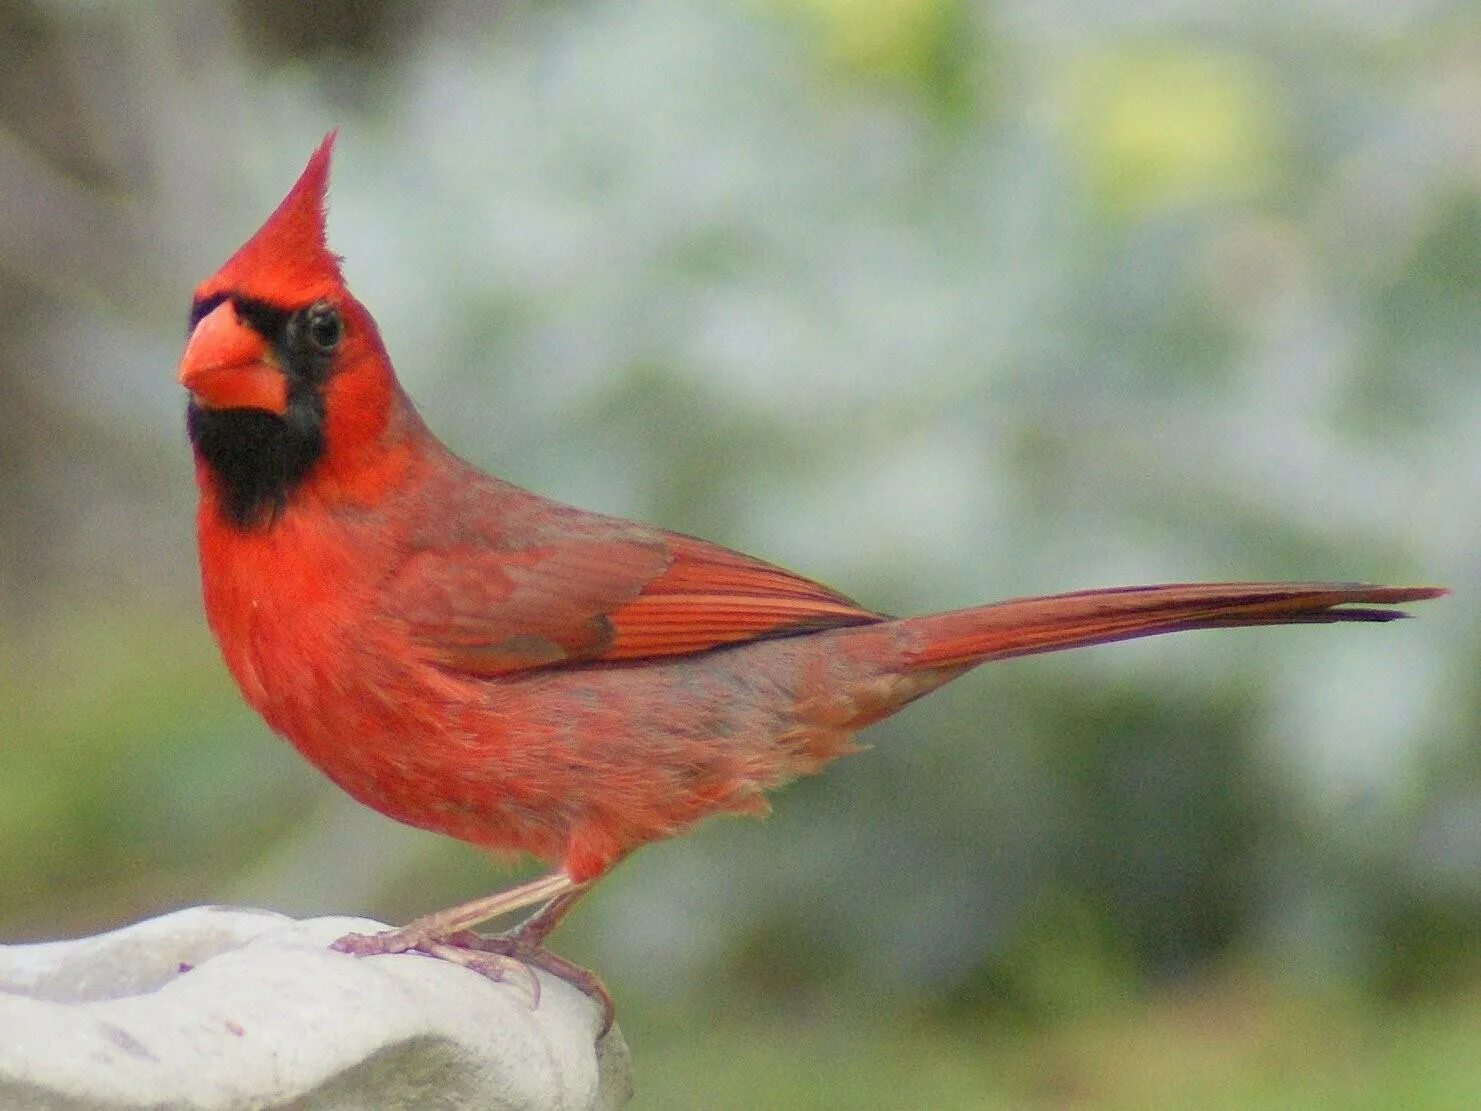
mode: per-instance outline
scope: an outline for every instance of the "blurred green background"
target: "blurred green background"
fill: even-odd
[[[1205,633],[989,666],[869,733],[873,749],[779,795],[769,823],[721,822],[637,855],[606,881],[558,936],[557,949],[600,970],[615,991],[646,1107],[1466,1107],[1481,1103],[1481,621],[1481,21],[1466,2],[767,0],[574,3],[0,0],[0,941],[70,936],[205,901],[403,920],[512,878],[471,851],[357,809],[272,736],[237,699],[201,619],[194,565],[193,488],[175,372],[190,289],[260,223],[329,126],[341,127],[329,231],[423,413],[457,451],[506,478],[568,501],[707,536],[806,572],[892,613],[1132,581],[1285,577],[1447,583],[1457,594],[1401,625]]]

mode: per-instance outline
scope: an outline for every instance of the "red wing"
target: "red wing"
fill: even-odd
[[[505,550],[474,546],[421,552],[410,559],[389,589],[386,609],[406,622],[413,639],[436,663],[454,670],[489,675],[575,662],[626,661],[697,653],[728,644],[799,631],[880,621],[880,617],[825,587],[765,563],[689,537],[656,532],[645,538],[571,538],[532,548]]]

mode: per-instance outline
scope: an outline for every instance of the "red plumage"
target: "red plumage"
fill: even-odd
[[[399,386],[370,315],[346,290],[323,233],[332,134],[266,224],[196,293],[193,334],[182,361],[181,380],[192,392],[191,425],[200,494],[198,525],[205,609],[232,676],[269,725],[355,798],[396,819],[495,850],[528,852],[561,865],[555,877],[349,948],[378,952],[413,947],[451,956],[444,938],[490,912],[555,899],[517,938],[525,959],[580,890],[637,845],[680,832],[711,813],[762,811],[766,791],[851,749],[853,732],[986,660],[1185,629],[1319,621],[1382,620],[1398,614],[1372,607],[1436,596],[1441,590],[1340,584],[1179,584],[1028,599],[919,618],[888,619],[819,584],[702,540],[563,506],[484,475],[449,452],[428,430]]]

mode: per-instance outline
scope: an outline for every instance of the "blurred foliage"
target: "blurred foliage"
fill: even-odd
[[[1249,61],[1184,43],[1125,47],[1076,62],[1069,75],[1071,133],[1087,172],[1094,203],[1113,213],[1132,216],[1187,203],[1241,201],[1279,178],[1283,168],[1277,153],[1274,92]]]
[[[943,0],[560,3],[112,3],[0,0],[0,896],[0,937],[19,939],[94,930],[182,904],[232,899],[301,914],[361,911],[400,920],[503,881],[478,855],[355,808],[268,734],[233,693],[198,614],[189,470],[173,373],[188,290],[262,220],[324,130],[340,126],[330,237],[427,418],[458,451],[509,479],[576,503],[708,536],[807,572],[893,613],[1114,582],[1269,577],[1440,581],[1457,592],[1401,626],[1256,631],[1146,642],[986,668],[867,734],[872,749],[778,795],[769,823],[715,823],[626,862],[559,935],[561,951],[599,967],[617,994],[647,1106],[799,1106],[1468,1106],[1481,1096],[1471,1045],[1481,1026],[1481,625],[1472,600],[1481,581],[1481,25],[1460,1],[1296,8],[1267,2],[1079,5]]]
[[[970,112],[974,80],[982,71],[984,40],[973,33],[971,10],[965,0],[874,0],[862,4],[852,0],[770,0],[773,9],[791,18],[811,36],[809,44],[825,74],[845,78],[845,86],[876,82],[932,105],[947,116]]]

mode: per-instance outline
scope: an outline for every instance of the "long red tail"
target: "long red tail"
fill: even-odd
[[[921,669],[974,663],[1185,630],[1276,624],[1382,621],[1408,616],[1400,611],[1373,607],[1434,598],[1449,592],[1435,587],[1386,587],[1357,583],[1220,583],[1216,584],[1170,584],[1085,591],[1010,601],[905,620],[916,646],[906,649],[906,666]]]

